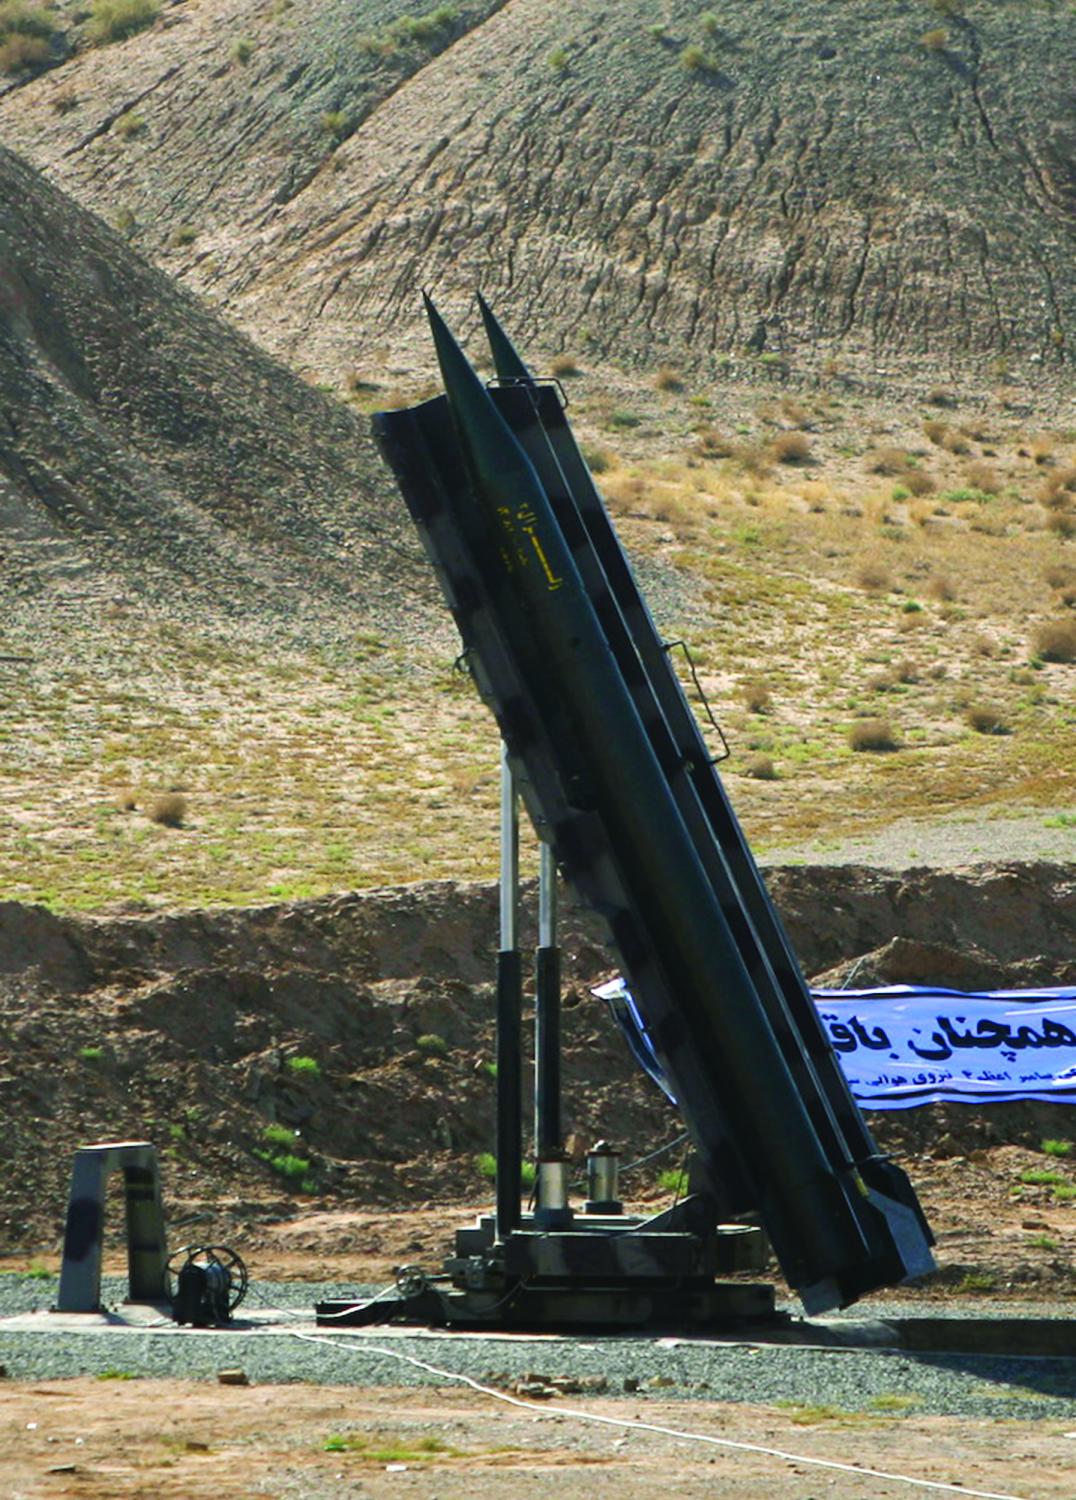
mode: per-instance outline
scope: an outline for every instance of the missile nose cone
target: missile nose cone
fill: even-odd
[[[479,485],[494,486],[511,474],[516,485],[540,487],[529,460],[493,402],[481,378],[473,368],[457,341],[425,292],[424,301],[449,406],[473,480]]]
[[[531,378],[530,372],[483,296],[479,291],[477,298],[485,331],[494,360],[497,376],[502,379],[527,380]]]

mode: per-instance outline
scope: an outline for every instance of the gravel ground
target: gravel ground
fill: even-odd
[[[298,1320],[291,1329],[268,1325],[243,1330],[181,1331],[165,1323],[150,1330],[95,1326],[82,1331],[0,1329],[0,1360],[10,1378],[40,1380],[106,1372],[165,1378],[215,1379],[220,1369],[240,1366],[257,1385],[297,1382],[362,1386],[439,1385],[445,1378],[408,1364],[403,1355],[501,1386],[529,1373],[545,1378],[605,1376],[610,1394],[623,1394],[626,1382],[639,1381],[639,1397],[832,1407],[864,1413],[899,1398],[913,1398],[920,1414],[977,1418],[1076,1420],[1076,1358],[1029,1358],[909,1353],[884,1349],[829,1349],[639,1336],[494,1336],[376,1329],[326,1333]],[[15,1275],[0,1277],[0,1315],[48,1307],[55,1295],[55,1283]],[[305,1311],[320,1297],[356,1293],[357,1288],[306,1284],[258,1286],[257,1296],[283,1310]],[[953,1313],[902,1301],[870,1304],[871,1317]],[[1005,1315],[1069,1316],[1070,1308],[1004,1308]],[[123,1280],[106,1280],[104,1303],[118,1303],[126,1289]],[[996,1305],[962,1307],[959,1315],[1001,1313]],[[255,1318],[267,1308],[252,1298],[248,1313]],[[317,1343],[294,1336],[316,1334]]]
[[[862,864],[878,868],[906,870],[913,867],[952,868],[995,862],[1034,860],[1061,861],[1076,860],[1076,814],[1072,809],[1046,808],[1016,816],[955,814],[930,820],[900,820],[858,838],[840,841],[820,840],[810,844],[767,847],[761,864],[799,863],[835,865]]]

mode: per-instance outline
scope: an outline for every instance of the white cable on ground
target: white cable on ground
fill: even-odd
[[[699,1442],[719,1447],[777,1458],[790,1463],[809,1465],[869,1478],[902,1483],[925,1489],[950,1493],[981,1500],[1027,1500],[1027,1497],[975,1490],[966,1486],[922,1479],[837,1461],[791,1453],[767,1446],[672,1428],[634,1418],[619,1418],[546,1403],[535,1403],[482,1384],[468,1375],[439,1368],[413,1356],[381,1346],[345,1344],[338,1339],[302,1333],[293,1329],[285,1329],[285,1333],[295,1338],[351,1353],[375,1354],[406,1363],[440,1378],[462,1383],[482,1394],[509,1405],[543,1415],[555,1415],[628,1430],[643,1430],[682,1440]]]

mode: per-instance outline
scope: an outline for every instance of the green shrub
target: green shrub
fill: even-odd
[[[320,1065],[313,1057],[302,1055],[298,1055],[288,1058],[287,1065],[289,1070],[296,1074],[313,1078],[319,1077],[321,1072]]]
[[[126,140],[141,134],[145,128],[145,122],[143,118],[132,111],[127,111],[116,119],[113,129],[120,138]]]
[[[267,1156],[268,1163],[272,1169],[290,1181],[300,1178],[305,1178],[310,1169],[311,1164],[309,1160],[290,1153],[274,1156]]]
[[[352,116],[347,111],[327,111],[321,115],[321,126],[324,132],[333,138],[335,142],[339,143],[345,140],[353,133],[355,126]]]
[[[678,1197],[683,1196],[688,1191],[688,1174],[681,1168],[673,1168],[662,1171],[658,1176],[658,1184],[662,1189],[671,1193]]]
[[[704,48],[696,44],[690,44],[682,49],[680,56],[680,63],[688,72],[699,72],[712,71],[715,66],[715,62],[706,52]]]
[[[416,1040],[416,1048],[430,1055],[445,1056],[449,1050],[446,1039],[437,1034],[432,1033],[419,1036]]]
[[[90,19],[88,30],[91,40],[99,45],[123,40],[151,26],[159,16],[160,8],[158,0],[92,0]]]
[[[496,1156],[491,1152],[482,1152],[475,1159],[475,1163],[480,1175],[487,1180],[495,1181],[497,1173],[497,1165]],[[526,1187],[532,1186],[536,1177],[536,1168],[533,1162],[524,1161],[521,1167],[521,1186]]]
[[[249,39],[241,38],[232,43],[229,54],[233,62],[245,66],[253,55],[254,45]]]
[[[104,1052],[102,1047],[98,1045],[88,1045],[79,1049],[78,1055],[80,1059],[85,1062],[95,1063],[99,1061],[103,1058]]]
[[[1065,1140],[1048,1138],[1041,1141],[1041,1149],[1043,1153],[1053,1157],[1066,1157],[1072,1152],[1072,1142]]]
[[[567,68],[569,60],[569,55],[567,51],[564,47],[556,47],[547,55],[547,62],[551,69],[556,72],[562,72]]]
[[[292,1129],[275,1122],[266,1125],[262,1131],[262,1136],[265,1141],[273,1145],[282,1146],[293,1146],[297,1135]]]
[[[1064,1185],[1065,1179],[1060,1173],[1049,1170],[1039,1169],[1028,1169],[1020,1173],[1020,1182],[1031,1185],[1050,1186],[1054,1187]]]

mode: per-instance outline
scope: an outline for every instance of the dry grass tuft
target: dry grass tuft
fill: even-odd
[[[581,375],[582,371],[575,357],[567,354],[562,354],[553,358],[550,363],[550,370],[552,375],[558,378],[573,377]]]
[[[772,450],[760,444],[740,444],[736,448],[733,456],[744,471],[758,477],[763,477],[771,471],[773,456]]]
[[[857,569],[856,580],[859,586],[869,592],[888,592],[892,586],[892,577],[890,569],[880,558],[867,558],[862,561]]]
[[[1046,523],[1047,529],[1056,534],[1063,539],[1070,539],[1076,535],[1076,514],[1070,511],[1054,511],[1049,516]]]
[[[928,404],[935,406],[952,409],[958,405],[958,399],[956,394],[951,388],[943,387],[933,387],[926,397]]]
[[[178,828],[183,825],[188,809],[187,799],[181,794],[173,792],[157,796],[151,803],[148,814],[152,821],[165,827]]]
[[[134,790],[128,787],[120,790],[116,795],[114,800],[117,810],[124,812],[130,812],[137,809],[137,796]]]
[[[713,426],[705,426],[696,433],[695,447],[700,456],[708,458],[730,458],[736,451],[736,443]]]
[[[878,718],[860,720],[850,728],[848,741],[852,750],[858,752],[889,752],[899,749],[899,741],[889,721]]]
[[[868,464],[868,468],[870,472],[886,476],[894,476],[903,475],[908,466],[909,456],[905,449],[894,447],[884,447],[873,454]]]
[[[771,448],[774,457],[781,463],[793,465],[807,463],[810,459],[811,453],[809,440],[800,432],[786,432],[774,439]]]
[[[766,780],[777,780],[777,772],[772,759],[765,755],[755,755],[750,759],[745,769],[746,775],[755,779]]]
[[[677,370],[670,366],[661,366],[656,374],[654,383],[657,390],[665,392],[675,393],[684,390],[684,384],[681,376]]]
[[[941,445],[949,429],[945,422],[936,419],[932,419],[923,422],[923,432],[930,442],[936,445]]]
[[[605,446],[584,444],[581,451],[584,459],[592,474],[602,474],[617,466],[617,456],[613,450]]]
[[[1076,621],[1062,619],[1045,623],[1037,631],[1034,638],[1035,650],[1043,660],[1067,664],[1076,662]]]
[[[968,707],[965,713],[965,720],[969,727],[978,733],[1000,735],[1010,733],[1010,725],[1004,713],[994,705],[976,704]]]
[[[1076,568],[1068,564],[1062,564],[1049,566],[1044,573],[1044,580],[1051,589],[1061,590],[1076,582]]]
[[[948,427],[939,445],[954,455],[965,455],[971,453],[971,445],[965,434]]]
[[[928,472],[914,468],[908,468],[901,477],[901,482],[913,496],[922,496],[932,493],[936,487],[934,479]]]
[[[741,698],[748,710],[754,713],[766,713],[772,709],[772,696],[769,688],[764,683],[756,681],[744,684],[741,690]]]
[[[967,477],[970,485],[987,495],[995,495],[1002,489],[1002,483],[996,471],[988,464],[981,462],[974,462],[967,467]]]
[[[958,592],[956,586],[946,574],[938,574],[931,577],[926,586],[926,591],[930,597],[940,602],[954,602],[958,597]]]
[[[785,420],[798,428],[807,428],[811,422],[810,412],[801,404],[789,397],[784,397],[780,404],[781,413]]]

